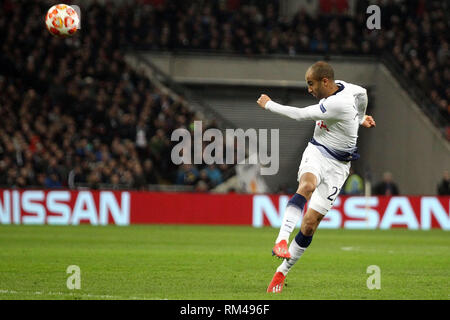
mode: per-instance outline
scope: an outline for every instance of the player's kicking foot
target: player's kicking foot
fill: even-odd
[[[286,240],[282,240],[276,244],[273,248],[272,251],[272,255],[275,255],[280,258],[289,259],[291,258],[288,247],[287,246],[287,242]]]
[[[281,293],[283,288],[285,278],[287,277],[285,276],[284,276],[282,272],[276,272],[272,280],[267,289],[267,292],[270,293]]]

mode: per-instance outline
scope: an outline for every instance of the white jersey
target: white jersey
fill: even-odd
[[[324,155],[343,161],[355,160],[359,157],[356,146],[359,126],[364,120],[368,100],[366,90],[360,86],[337,80],[335,81],[339,88],[337,92],[326,98],[321,99],[318,104],[309,106],[304,108],[299,108],[281,105],[273,101],[266,102],[265,108],[273,112],[278,113],[299,121],[306,120],[316,120],[316,125],[313,138],[311,142],[317,146]]]

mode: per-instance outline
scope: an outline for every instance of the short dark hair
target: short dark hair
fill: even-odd
[[[334,71],[331,65],[328,63],[324,61],[319,61],[315,63],[309,68],[311,70],[312,74],[312,75],[315,79],[320,81],[324,78],[327,78],[334,81]]]

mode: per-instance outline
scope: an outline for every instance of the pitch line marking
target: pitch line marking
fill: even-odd
[[[14,294],[39,295],[62,296],[70,296],[75,298],[81,296],[89,298],[100,299],[107,299],[130,300],[168,300],[163,298],[153,298],[153,299],[141,297],[128,297],[109,295],[98,295],[86,293],[76,293],[54,292],[46,292],[38,291],[34,292],[28,291],[20,291],[4,289],[0,289],[0,294]]]

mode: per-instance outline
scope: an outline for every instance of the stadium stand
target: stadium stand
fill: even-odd
[[[215,186],[232,173],[227,165],[216,167],[195,164],[192,171],[174,165],[169,159],[173,144],[170,140],[170,134],[174,129],[184,127],[188,129],[197,116],[182,99],[175,101],[167,94],[154,87],[146,77],[131,70],[124,61],[117,34],[110,30],[105,37],[100,38],[114,17],[112,11],[107,17],[104,30],[97,28],[101,8],[94,6],[89,9],[83,31],[79,38],[64,40],[54,38],[44,29],[41,21],[48,6],[43,2],[34,3],[3,1],[2,7],[3,16],[0,21],[2,52],[0,56],[0,141],[0,185],[9,187],[68,188],[88,187],[92,189],[103,188],[143,189],[151,185],[176,183],[193,187],[199,184],[198,190],[206,191]],[[11,25],[17,25],[23,21],[23,32],[17,33]]]
[[[449,21],[449,3],[444,1],[379,1],[382,13],[382,30],[369,30],[366,26],[366,9],[370,1],[356,1],[356,14],[352,16],[345,13],[346,1],[339,1],[335,11],[328,1],[320,1],[320,10],[317,16],[311,16],[304,9],[300,9],[290,21],[278,18],[279,1],[234,1],[228,6],[226,1],[158,1],[158,5],[154,7],[149,6],[138,15],[133,17],[133,10],[122,10],[128,13],[127,20],[134,20],[132,25],[119,26],[120,37],[124,42],[120,45],[147,50],[216,52],[249,55],[280,54],[292,56],[300,54],[347,55],[367,55],[383,57],[401,78],[407,90],[417,98],[419,103],[434,122],[450,140],[450,90],[446,85],[450,80]],[[236,2],[241,4],[236,10]]]
[[[279,1],[193,1],[147,0],[102,4],[94,1],[84,11],[82,30],[76,37],[63,41],[51,37],[42,24],[49,3],[45,1],[0,1],[0,41],[1,45],[0,62],[0,186],[55,188],[61,187],[118,188],[144,189],[156,184],[178,184],[191,186],[189,190],[208,191],[235,173],[228,165],[209,167],[205,165],[176,166],[168,160],[172,146],[169,135],[176,127],[190,128],[197,116],[183,99],[177,100],[152,84],[148,78],[134,71],[125,63],[123,54],[125,49],[213,52],[247,55],[279,54],[292,56],[308,53],[328,55],[367,55],[387,57],[387,62],[406,81],[409,92],[413,93],[432,120],[450,140],[450,90],[447,85],[450,79],[448,20],[448,3],[440,1],[416,1],[382,2],[383,28],[378,31],[365,28],[365,10],[352,16],[329,9],[323,0],[318,16],[312,16],[302,9],[290,20],[279,19]],[[357,6],[364,6],[368,1],[358,1]],[[344,0],[342,10],[346,8]]]

